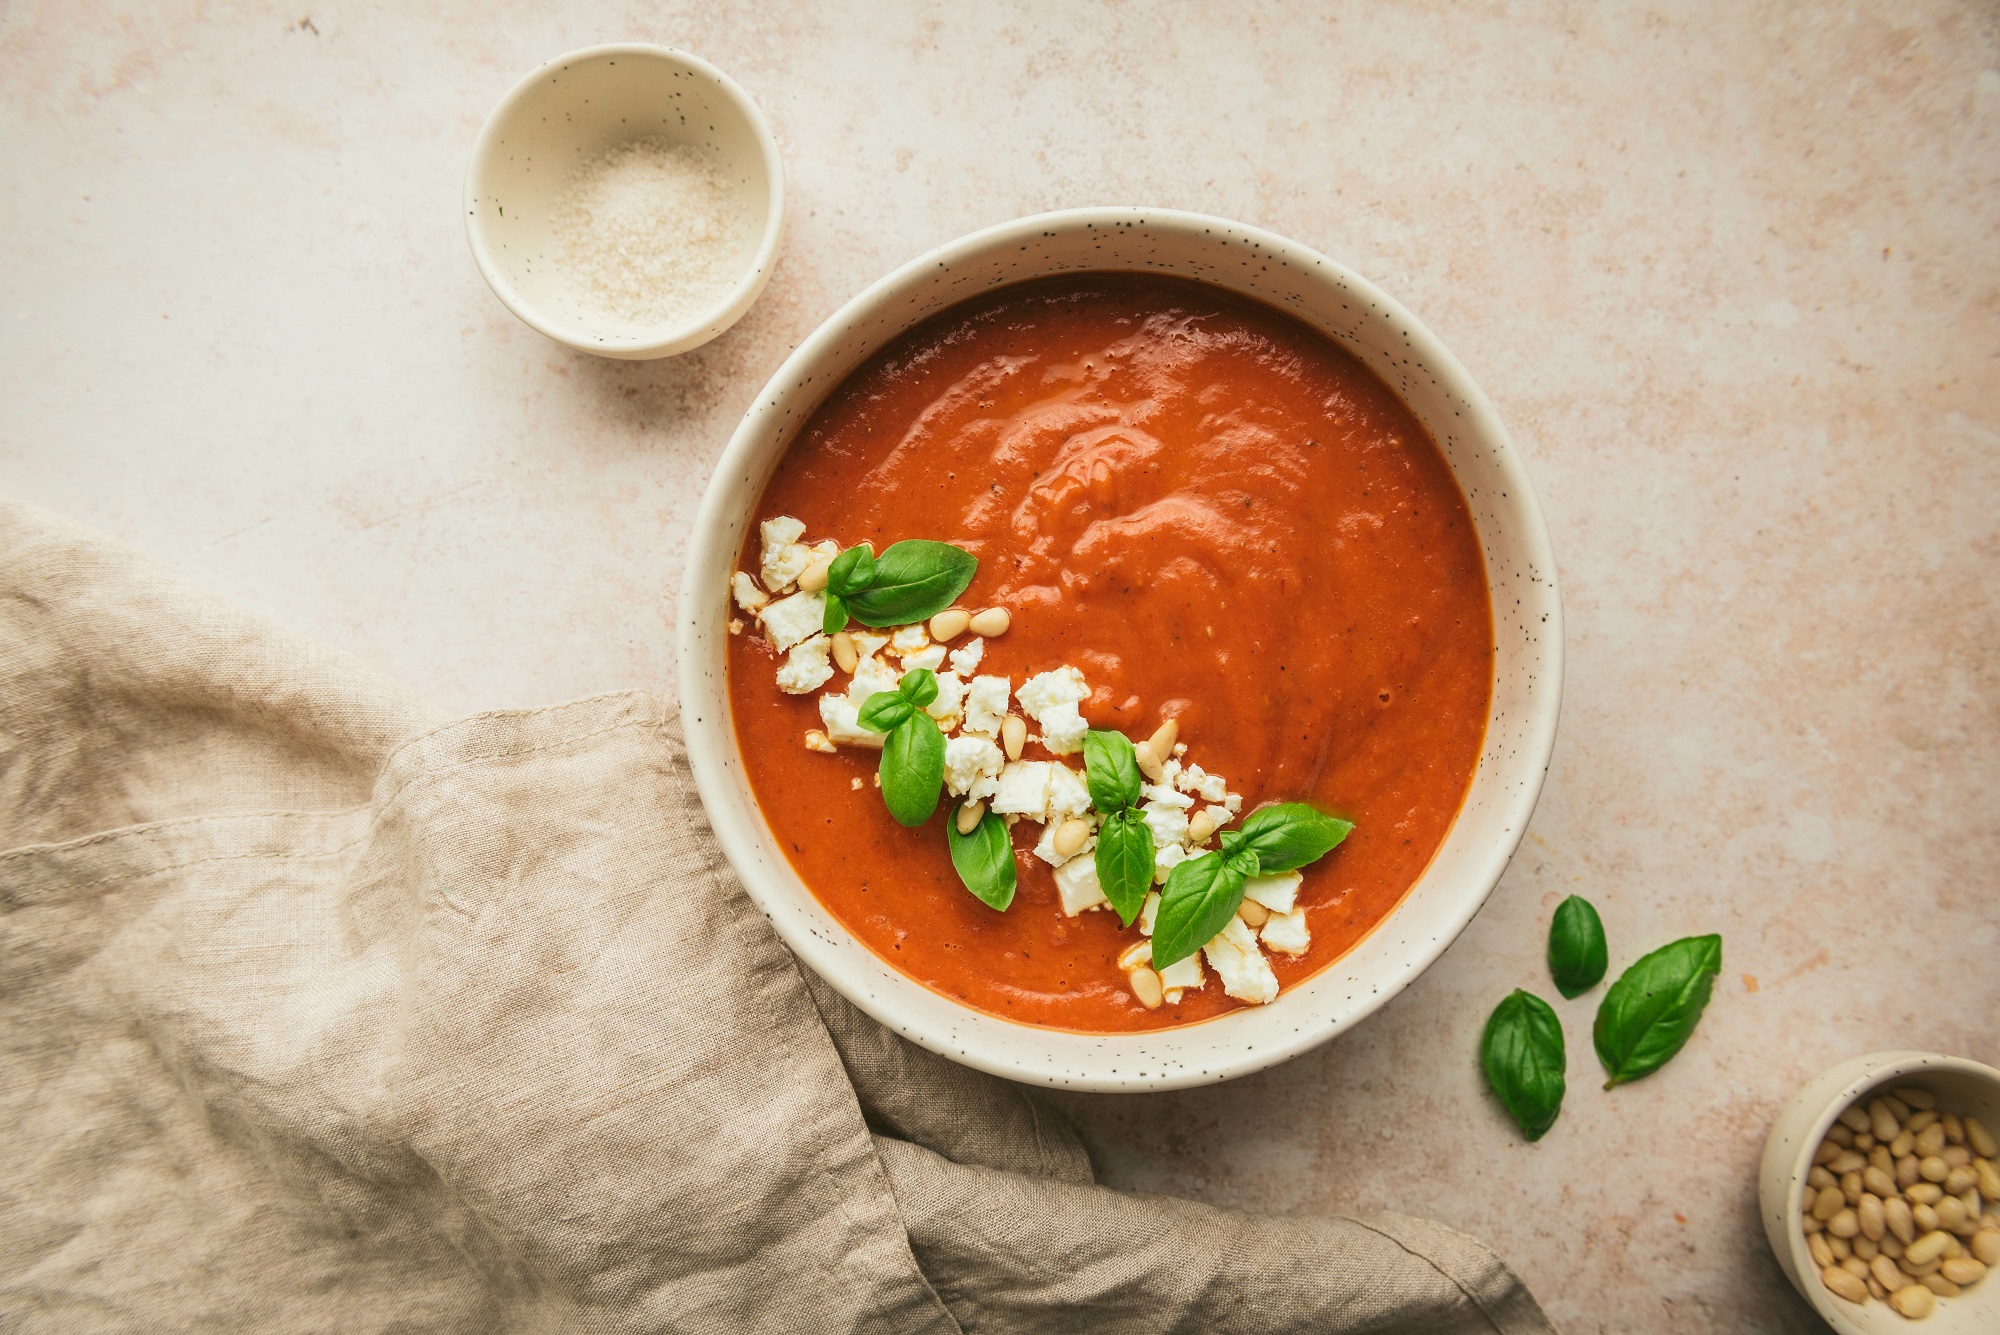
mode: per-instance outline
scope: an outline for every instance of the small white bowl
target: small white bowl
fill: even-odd
[[[1494,409],[1461,364],[1416,318],[1375,285],[1319,253],[1269,232],[1213,217],[1168,210],[1090,208],[1028,217],[988,228],[911,261],[857,295],[806,339],[760,392],[718,462],[694,525],[679,605],[678,685],[692,773],[723,850],[755,901],[797,956],[876,1020],[927,1048],[982,1070],[1037,1085],[1106,1091],[1169,1089],[1223,1080],[1272,1066],[1323,1043],[1383,1005],[1442,954],[1485,901],[1527,828],[1552,750],[1562,690],[1562,626],[1554,560],[1529,477]],[[881,346],[931,315],[993,288],[1048,275],[1095,270],[1145,271],[1197,279],[1256,299],[1306,322],[1360,359],[1411,408],[1439,445],[1467,500],[1487,564],[1496,646],[1492,701],[1477,770],[1448,836],[1404,901],[1349,953],[1268,1006],[1243,1008],[1205,1023],[1135,1034],[1080,1033],[1023,1025],[970,1009],[898,973],[849,934],[802,883],[769,830],[746,780],[731,721],[726,675],[727,584],[760,495],[795,433],[829,392]]]
[[[581,49],[550,61],[518,81],[488,119],[475,143],[464,186],[468,238],[479,270],[504,305],[530,327],[568,346],[614,359],[639,360],[672,356],[704,344],[732,326],[751,306],[769,278],[779,242],[784,208],[784,170],[777,144],[759,108],[735,82],[712,65],[684,52],[647,44],[614,44]],[[671,326],[634,325],[610,319],[579,299],[564,271],[550,221],[576,168],[616,145],[647,134],[712,152],[750,222],[738,244],[742,276],[709,308]]]
[[[1766,1140],[1759,1175],[1760,1206],[1768,1241],[1787,1277],[1824,1320],[1841,1335],[1888,1335],[1893,1332],[1945,1335],[1989,1335],[2000,1330],[2000,1274],[1991,1274],[1956,1298],[1938,1300],[1932,1317],[1913,1323],[1876,1299],[1861,1307],[1836,1297],[1820,1280],[1801,1226],[1806,1181],[1814,1154],[1841,1111],[1881,1090],[1908,1085],[1933,1093],[1941,1109],[1976,1117],[1989,1128],[2000,1129],[2000,1071],[1970,1060],[1922,1051],[1874,1053],[1837,1064],[1810,1080],[1779,1114]]]

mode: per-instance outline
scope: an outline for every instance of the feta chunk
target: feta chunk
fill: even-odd
[[[1038,722],[1043,722],[1043,715],[1057,705],[1078,703],[1088,698],[1090,692],[1080,671],[1072,666],[1065,665],[1057,669],[1029,677],[1015,695],[1024,712]]]
[[[985,642],[982,638],[974,637],[961,647],[951,652],[950,661],[952,669],[962,674],[970,674],[975,672],[983,656]]]
[[[760,535],[766,554],[775,549],[796,544],[806,530],[803,521],[791,516],[778,516],[760,523]]]
[[[942,646],[933,645],[927,648],[902,656],[902,663],[905,670],[926,669],[935,672],[941,667],[945,659],[945,651]]]
[[[1302,883],[1302,874],[1296,870],[1282,873],[1248,878],[1245,887],[1245,896],[1276,914],[1287,914],[1294,910],[1297,891]]]
[[[1214,969],[1228,996],[1258,1004],[1267,1004],[1277,997],[1278,982],[1251,929],[1240,918],[1232,917],[1222,931],[1203,947],[1209,966]]]
[[[763,522],[760,526],[762,546],[761,576],[766,589],[775,592],[793,583],[814,559],[813,551],[797,542],[804,531],[804,522],[789,516],[780,516]]]
[[[1137,923],[1142,933],[1149,937],[1153,934],[1156,919],[1162,897],[1158,891],[1149,891],[1144,899]]]
[[[800,592],[769,604],[758,614],[767,634],[776,649],[784,651],[816,634],[821,633],[825,610],[824,594]]]
[[[1010,692],[1010,679],[1003,676],[975,676],[971,682],[965,699],[963,728],[965,732],[997,737],[1008,710],[1008,699]]]
[[[926,712],[939,724],[941,729],[950,732],[959,722],[964,685],[958,676],[949,672],[936,675],[938,691],[936,699],[926,708]]]
[[[859,660],[847,691],[848,698],[858,711],[872,695],[895,690],[900,677],[895,669],[871,657]]]
[[[1175,867],[1191,858],[1188,850],[1181,844],[1176,842],[1157,846],[1154,857],[1156,868],[1154,879],[1156,884],[1164,884]]]
[[[791,694],[805,694],[816,690],[831,678],[833,671],[829,658],[831,640],[823,634],[817,634],[791,647],[785,664],[777,670],[776,681],[781,691]]]
[[[947,739],[945,746],[945,787],[953,797],[987,798],[994,795],[1004,763],[1004,756],[999,747],[986,738],[961,736]]]
[[[1057,867],[1054,874],[1063,912],[1072,917],[1085,910],[1107,902],[1097,875],[1094,857],[1077,856]]]
[[[1178,1002],[1182,993],[1188,990],[1200,990],[1206,980],[1200,959],[1200,952],[1196,952],[1159,971],[1165,999],[1170,1002]]]
[[[804,737],[804,744],[807,749],[818,752],[831,754],[836,752],[837,748],[825,732],[817,729],[807,731]]]
[[[1243,800],[1241,793],[1230,792],[1225,795],[1222,804],[1231,815],[1240,814]]]
[[[1084,738],[1089,729],[1072,701],[1050,707],[1042,716],[1043,744],[1053,754],[1061,755],[1074,754],[1081,751]]]
[[[1173,787],[1177,785],[1180,772],[1182,767],[1179,760],[1171,757],[1162,762],[1160,784],[1167,787]]]
[[[1077,857],[1092,856],[1094,863],[1095,834],[1089,835],[1077,853],[1065,857],[1057,852],[1054,845],[1055,837],[1060,821],[1052,819],[1045,827],[1033,850],[1034,855],[1053,867],[1060,867]]]
[[[1215,803],[1223,802],[1227,794],[1225,781],[1221,776],[1207,773],[1198,765],[1189,764],[1173,778],[1174,785],[1183,791],[1198,796],[1207,801]]]
[[[1162,806],[1173,807],[1185,810],[1192,808],[1194,802],[1193,798],[1165,784],[1158,785],[1142,785],[1142,796],[1152,802]]]
[[[930,640],[924,625],[919,623],[894,628],[890,638],[890,649],[898,655],[905,655],[922,651],[930,645]]]
[[[850,629],[848,633],[856,648],[857,656],[861,658],[871,657],[888,644],[889,637],[880,633],[858,629]]]
[[[1168,845],[1177,845],[1183,840],[1188,828],[1188,814],[1183,808],[1149,800],[1139,808],[1142,818],[1152,831],[1156,849]]]
[[[885,736],[861,727],[858,720],[859,708],[848,695],[830,692],[821,695],[818,704],[819,711],[827,736],[833,743],[879,750],[884,746]]]
[[[747,572],[737,570],[731,580],[731,591],[736,602],[743,611],[754,614],[761,610],[769,601],[768,597]]]
[[[1052,761],[1049,769],[1047,809],[1051,820],[1083,815],[1090,809],[1091,801],[1086,778],[1083,772]]]
[[[1007,763],[1001,772],[991,808],[996,813],[1028,816],[1038,820],[1047,820],[1051,761],[1013,761]]]
[[[1287,913],[1273,914],[1267,920],[1259,934],[1264,944],[1273,950],[1295,957],[1305,954],[1309,947],[1309,936],[1305,910],[1301,908]]]

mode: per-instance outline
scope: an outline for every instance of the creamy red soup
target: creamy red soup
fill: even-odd
[[[1307,801],[1356,825],[1348,840],[1303,874],[1310,950],[1270,962],[1287,989],[1341,957],[1397,905],[1443,840],[1472,779],[1488,715],[1494,645],[1487,582],[1469,510],[1440,451],[1404,404],[1355,358],[1290,316],[1208,285],[1151,275],[1089,274],[1007,287],[944,312],[897,339],[835,389],[798,435],[766,489],[754,517],[797,516],[812,539],[875,545],[922,537],[964,546],[980,566],[959,607],[1010,609],[1011,629],[988,641],[979,671],[1022,679],[1067,663],[1082,669],[1092,693],[1080,708],[1091,726],[1143,738],[1172,717],[1193,761],[1227,778],[1247,813],[1266,801]],[[947,849],[948,798],[925,827],[899,826],[874,786],[875,750],[809,751],[801,740],[820,724],[815,695],[782,695],[772,683],[780,657],[752,619],[729,642],[730,691],[737,738],[759,806],[800,877],[836,919],[887,963],[934,991],[1008,1020],[1078,1031],[1145,1030],[1197,1022],[1239,1007],[1213,980],[1175,1005],[1146,1009],[1114,961],[1137,936],[1108,911],[1063,915],[1049,866],[1028,854],[1040,825],[1015,826],[1018,894],[1004,913],[980,904],[957,879]],[[755,524],[739,568],[758,570]]]

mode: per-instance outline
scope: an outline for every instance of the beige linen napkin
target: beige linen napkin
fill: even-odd
[[[692,788],[673,711],[638,693],[446,722],[397,686],[192,590],[107,541],[26,506],[0,504],[0,1071],[0,1327],[10,1330],[535,1331],[1549,1331],[1517,1279],[1478,1243],[1426,1221],[1259,1217],[1099,1188],[1069,1127],[1022,1091],[906,1045],[801,971],[722,863]]]

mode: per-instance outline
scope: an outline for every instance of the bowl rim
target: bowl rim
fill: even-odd
[[[478,271],[493,293],[514,316],[546,337],[577,350],[619,359],[642,360],[675,355],[705,344],[734,325],[748,310],[766,286],[781,239],[786,205],[786,185],[781,149],[760,107],[734,79],[711,63],[690,52],[670,46],[638,42],[616,42],[583,47],[550,58],[519,77],[489,113],[475,139],[466,167],[462,194],[467,237]],[[484,170],[509,114],[555,69],[615,56],[639,57],[686,69],[710,81],[745,121],[758,145],[765,176],[769,205],[757,247],[741,276],[714,306],[684,321],[642,334],[617,337],[595,337],[572,325],[548,317],[526,301],[504,275],[488,244],[478,205]]]
[[[1029,1084],[1098,1092],[1163,1091],[1235,1079],[1289,1061],[1359,1024],[1426,971],[1460,935],[1490,896],[1524,835],[1545,782],[1560,714],[1563,672],[1561,601],[1548,529],[1524,460],[1484,392],[1442,342],[1400,303],[1367,279],[1309,247],[1248,224],[1190,211],[1102,205],[1029,215],[982,228],[917,256],[868,285],[819,324],[761,387],[711,472],[691,533],[680,595],[677,666],[687,750],[696,786],[723,851],[753,900],[798,957],[869,1016],[920,1045],[976,1069]],[[1007,1020],[946,999],[961,1025],[934,1027],[904,1015],[845,974],[852,965],[801,916],[801,909],[763,883],[753,844],[770,836],[762,816],[740,823],[733,808],[729,767],[738,761],[725,681],[715,710],[688,709],[688,694],[702,679],[700,618],[715,613],[713,590],[724,588],[737,553],[710,553],[714,535],[728,530],[722,481],[751,465],[787,402],[812,383],[814,409],[844,376],[828,380],[813,369],[836,354],[853,329],[941,271],[983,254],[1017,248],[1060,228],[1130,228],[1148,224],[1209,234],[1219,230],[1344,284],[1407,334],[1406,348],[1451,381],[1470,429],[1486,442],[1506,482],[1526,566],[1539,571],[1549,644],[1517,749],[1506,766],[1507,791],[1494,799],[1505,832],[1474,857],[1481,888],[1424,929],[1429,939],[1404,956],[1395,977],[1356,999],[1337,1017],[1266,1033],[1253,1043],[1218,1043],[1198,1070],[1121,1060],[1081,1072],[1049,1052],[1032,1057],[1004,1043],[983,1044],[976,1035],[989,1024],[1048,1043],[1080,1038],[1102,1046],[1192,1032],[1227,1022],[1236,1012],[1199,1024],[1128,1034],[1057,1030]],[[877,959],[894,983],[934,998],[940,995]],[[1141,266],[1111,263],[1061,270],[1066,273],[1136,271]],[[931,316],[903,320],[873,348]],[[807,407],[783,431],[787,443],[812,412]],[[1407,902],[1407,896],[1370,931],[1381,930]],[[1301,987],[1328,976],[1337,959]]]
[[[1880,1051],[1850,1058],[1825,1068],[1806,1081],[1778,1114],[1767,1137],[1759,1185],[1760,1204],[1768,1243],[1794,1287],[1820,1317],[1842,1335],[1870,1335],[1817,1279],[1818,1267],[1812,1260],[1802,1227],[1804,1189],[1814,1153],[1840,1113],[1863,1096],[1894,1081],[1917,1082],[1925,1073],[1942,1071],[1971,1077],[2000,1091],[2000,1071],[1972,1059],[1923,1050],[1901,1049]],[[1773,1162],[1794,1126],[1807,1127],[1787,1156]],[[1819,1109],[1810,1121],[1801,1121],[1808,1107]],[[1782,1181],[1783,1202],[1771,1200]]]

